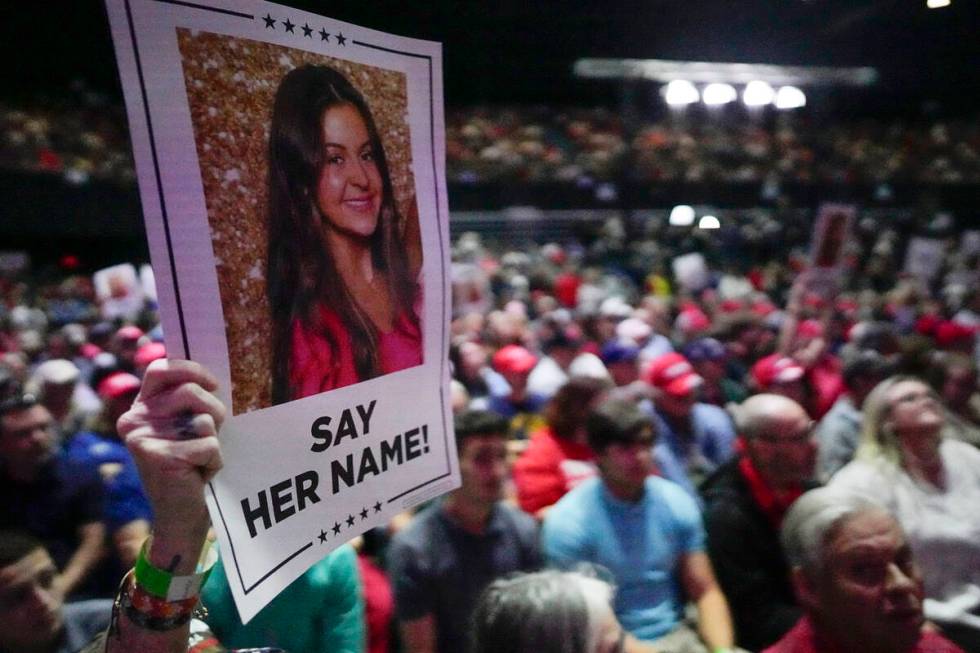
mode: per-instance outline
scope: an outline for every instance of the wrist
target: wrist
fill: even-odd
[[[160,567],[150,560],[148,552],[155,544],[152,536],[147,539],[138,557],[134,570],[135,585],[150,594],[167,602],[183,601],[197,596],[217,560],[217,551],[206,542],[203,548],[184,550],[193,553],[185,557],[180,555],[175,556],[168,567]]]
[[[205,524],[197,528],[192,529],[182,528],[179,533],[171,529],[154,529],[153,535],[147,540],[146,558],[155,567],[168,570],[172,573],[180,575],[194,573],[206,545],[208,530],[208,526]]]

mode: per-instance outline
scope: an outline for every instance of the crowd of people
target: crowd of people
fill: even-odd
[[[720,112],[710,120],[685,120],[680,116],[625,125],[620,113],[603,108],[555,110],[530,106],[451,108],[447,112],[446,148],[448,180],[465,184],[493,182],[538,182],[581,183],[584,179],[598,180],[628,178],[641,182],[851,184],[974,184],[980,182],[980,127],[975,118],[882,121],[858,120],[821,124],[816,116],[785,113],[764,121]],[[83,89],[57,101],[0,104],[0,168],[57,174],[76,184],[99,178],[132,185],[135,175],[122,108],[103,97]]]
[[[822,124],[814,117],[782,114],[770,120],[753,120],[747,116],[736,117],[722,112],[706,120],[683,120],[683,114],[655,121],[640,119],[636,125],[625,125],[620,113],[600,108],[557,111],[551,108],[515,107],[505,111],[497,107],[450,111],[447,116],[447,173],[450,180],[465,183],[501,181],[534,182],[577,182],[586,177],[594,179],[627,178],[642,182],[850,184],[906,183],[975,184],[980,178],[980,131],[972,120],[893,121],[859,121]]]
[[[287,651],[521,652],[774,651],[980,651],[980,395],[977,384],[980,326],[977,256],[967,231],[951,229],[937,235],[945,251],[928,277],[902,271],[903,241],[883,225],[868,225],[848,242],[835,294],[827,295],[811,284],[802,258],[765,249],[724,257],[705,247],[698,270],[670,264],[698,245],[697,240],[632,238],[610,224],[592,241],[549,244],[519,252],[495,250],[474,233],[457,238],[453,252],[452,399],[462,487],[340,548],[305,573],[246,625],[238,617],[219,555],[201,552],[209,531],[202,486],[221,467],[217,434],[223,414],[210,374],[189,362],[167,361],[157,314],[149,304],[123,318],[106,319],[88,280],[77,275],[41,281],[27,271],[0,279],[0,651],[78,651],[102,630],[94,650],[201,651],[269,645]],[[159,589],[173,576],[183,590]]]

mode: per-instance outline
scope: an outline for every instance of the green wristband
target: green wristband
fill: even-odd
[[[149,593],[170,602],[179,601],[198,595],[201,588],[209,576],[217,559],[217,550],[208,544],[195,574],[183,576],[176,576],[167,571],[154,566],[148,559],[146,554],[153,536],[147,538],[140,550],[134,569],[135,582]]]

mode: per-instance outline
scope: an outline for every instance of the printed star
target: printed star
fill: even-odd
[[[289,21],[288,17],[284,23],[285,31],[292,33],[295,33],[294,30],[295,25]]]
[[[333,531],[335,535],[339,535],[341,530],[341,526],[340,523],[336,522],[335,523],[333,527]]]
[[[354,524],[355,520],[353,516],[352,515],[348,515],[348,517],[346,521],[348,526],[348,527],[352,527]]]
[[[380,502],[376,502],[373,507],[374,507],[375,514],[381,512],[381,506]]]
[[[265,27],[268,28],[275,29],[275,25],[276,21],[272,18],[270,14],[266,14],[268,15],[262,19],[265,21]]]
[[[329,43],[329,33],[324,30],[326,29],[321,29],[319,32],[321,39],[321,41],[328,41]]]
[[[321,543],[325,543],[327,538],[327,534],[322,528],[318,537]]]
[[[338,33],[335,38],[336,38],[338,45],[346,46],[346,38],[340,33]]]
[[[361,519],[364,520],[368,517],[368,512],[367,508],[362,508],[362,510],[360,513]]]
[[[311,38],[312,36],[313,30],[308,24],[304,24],[302,28],[305,37],[307,37]]]

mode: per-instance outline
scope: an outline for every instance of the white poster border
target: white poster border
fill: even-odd
[[[420,100],[418,84],[409,83],[409,118],[411,125],[413,166],[418,205],[435,208],[436,229],[423,233],[424,269],[427,290],[436,282],[441,292],[426,293],[427,301],[439,300],[426,305],[425,323],[438,322],[440,329],[424,329],[425,368],[436,363],[440,381],[437,405],[441,418],[443,460],[409,488],[395,488],[369,506],[348,513],[342,541],[385,522],[402,510],[459,485],[447,392],[449,372],[444,352],[448,350],[448,323],[451,311],[448,266],[448,207],[445,184],[444,144],[442,107],[441,52],[440,44],[393,36],[271,3],[256,1],[234,3],[234,7],[212,0],[193,3],[174,0],[107,0],[122,79],[139,79],[138,89],[124,83],[146,221],[156,273],[169,355],[199,360],[202,347],[227,351],[224,330],[208,330],[210,341],[199,343],[202,323],[214,323],[214,314],[202,318],[186,307],[209,299],[223,322],[213,266],[215,259],[210,239],[200,233],[182,236],[175,233],[171,218],[174,204],[183,204],[182,210],[206,216],[200,177],[185,195],[180,195],[189,184],[175,182],[167,175],[186,175],[166,152],[181,145],[160,141],[167,128],[155,131],[151,76],[161,74],[159,39],[176,41],[175,28],[199,29],[276,44],[390,69],[395,61],[402,72],[422,66],[427,77],[424,118],[427,129],[426,138],[417,138],[416,123],[420,112],[410,108]],[[231,516],[238,508],[232,504],[242,492],[221,489],[221,475],[208,486],[207,499],[224,556],[229,583],[243,622],[247,621],[282,589],[335,546],[317,547],[315,535],[274,555],[276,560],[253,572],[251,561],[241,559],[241,528]],[[279,33],[273,38],[261,31],[264,21],[287,19],[328,25],[331,34],[346,34],[346,52],[323,52]],[[207,12],[223,20],[238,19],[252,21],[253,32],[221,29],[191,12]],[[179,264],[181,245],[209,249],[210,256],[195,257],[198,270],[212,267],[205,275]],[[390,384],[388,377],[402,377],[402,385],[423,375],[415,368],[356,385],[379,386],[376,394]],[[330,392],[350,405],[367,391],[342,388]],[[237,444],[228,441],[229,426],[247,416],[238,415],[229,419],[221,435],[226,452]],[[318,396],[290,402],[289,407],[309,413]],[[223,365],[208,362],[221,379],[231,378],[227,362]],[[282,404],[249,414],[281,413]],[[230,382],[219,395],[230,406]],[[163,54],[178,57],[175,43]],[[139,41],[147,34],[155,35],[148,45]],[[341,522],[334,520],[333,537]],[[205,217],[197,225],[208,225]]]

